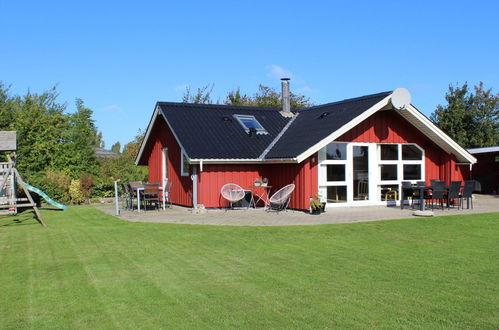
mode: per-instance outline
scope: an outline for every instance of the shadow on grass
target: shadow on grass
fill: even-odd
[[[0,215],[0,227],[18,226],[23,225],[32,225],[34,224],[39,225],[39,223],[36,219],[36,217],[34,212],[31,208],[31,210],[25,210],[21,212],[16,215]]]

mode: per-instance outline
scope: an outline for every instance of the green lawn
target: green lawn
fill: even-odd
[[[48,229],[37,224],[29,211],[17,217],[0,216],[0,328],[240,328],[367,328],[499,328],[499,213],[467,216],[452,216],[350,224],[283,227],[237,227],[128,223],[106,215],[90,207],[74,207],[65,212],[43,210]]]

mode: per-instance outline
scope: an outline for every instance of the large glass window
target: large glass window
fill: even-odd
[[[397,174],[398,166],[393,164],[389,165],[385,164],[386,165],[380,165],[380,176],[382,181],[384,181],[397,180],[398,176]]]
[[[398,200],[399,196],[399,188],[398,184],[396,185],[383,185],[379,186],[379,190],[380,194],[379,199],[380,197],[380,201],[394,201]]]
[[[368,146],[355,146],[355,144],[352,148],[353,156],[353,184],[354,200],[369,200],[369,156],[368,152],[369,150]]]
[[[326,146],[326,159],[329,160],[346,160],[346,148],[347,144],[345,143],[331,143]]]
[[[327,195],[326,199],[327,203],[343,203],[347,202],[347,187],[345,186],[328,186],[327,189]]]
[[[189,166],[190,168],[189,159],[183,149],[181,153],[182,154],[181,165],[181,175],[184,176],[188,176],[189,174]]]
[[[405,160],[422,160],[422,152],[417,146],[413,145],[402,145],[402,159]]]
[[[406,164],[404,165],[403,166],[403,176],[404,180],[421,180],[421,165],[417,164]]]
[[[345,165],[327,165],[327,181],[330,182],[341,181],[345,181]]]
[[[380,147],[380,159],[383,160],[398,160],[398,145],[396,144],[381,144]]]

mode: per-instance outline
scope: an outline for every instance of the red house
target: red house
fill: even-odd
[[[296,184],[289,208],[308,210],[310,198],[318,192],[329,206],[388,204],[399,198],[401,181],[417,181],[439,179],[447,181],[469,179],[470,167],[477,161],[474,157],[433,124],[410,103],[410,96],[404,88],[390,92],[379,93],[298,110],[289,109],[287,93],[283,95],[283,109],[217,105],[157,102],[136,161],[136,165],[149,165],[149,182],[163,182],[167,179],[173,182],[170,197],[172,203],[185,206],[226,207],[227,203],[219,192],[225,183],[235,183],[246,189],[257,178],[267,178],[274,191],[290,183]],[[283,92],[289,90],[288,82],[283,80]]]

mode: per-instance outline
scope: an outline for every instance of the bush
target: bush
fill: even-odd
[[[66,203],[70,202],[69,191],[69,185],[70,181],[69,177],[62,172],[54,171],[48,171],[45,173],[41,173],[33,174],[25,178],[26,182],[33,186],[38,188],[45,192],[48,196],[57,201],[62,203]],[[32,193],[33,197],[38,194]]]
[[[72,180],[69,187],[69,194],[71,198],[71,201],[75,204],[80,204],[84,202],[85,201],[85,197],[81,189],[81,184],[79,179],[77,180]]]
[[[85,201],[89,201],[90,197],[92,193],[93,179],[93,177],[88,174],[83,174],[80,178],[80,189],[84,197]]]

